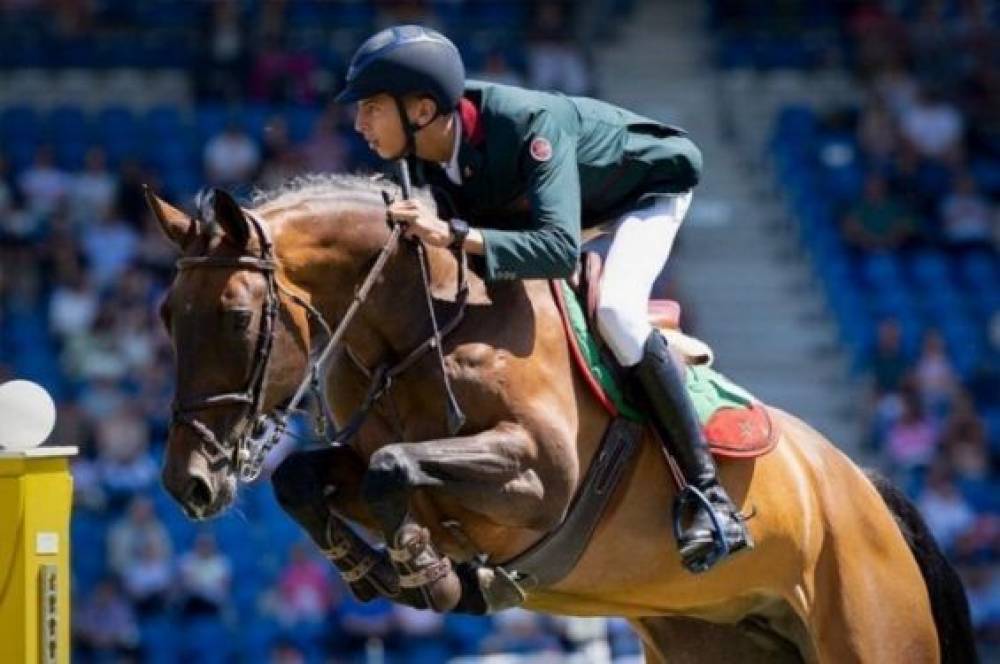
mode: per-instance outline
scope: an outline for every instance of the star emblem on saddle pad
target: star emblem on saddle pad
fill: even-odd
[[[744,441],[750,441],[754,435],[754,426],[750,421],[746,420],[741,420],[738,425],[740,434]]]
[[[539,162],[546,162],[550,160],[552,156],[552,146],[549,140],[543,137],[536,137],[530,142],[529,150],[532,157]]]

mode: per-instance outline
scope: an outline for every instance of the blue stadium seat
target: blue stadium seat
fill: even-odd
[[[96,118],[97,130],[102,138],[106,138],[124,133],[130,136],[137,135],[139,128],[137,119],[133,111],[124,106],[107,106],[99,111]]]
[[[197,138],[199,142],[203,144],[222,131],[234,116],[230,110],[220,105],[205,105],[197,109],[195,118]]]
[[[997,265],[997,257],[990,251],[977,251],[965,255],[959,262],[959,268],[960,274],[967,287],[973,290],[995,290],[1000,288],[1000,272]]]
[[[63,141],[54,143],[54,151],[57,164],[60,168],[69,171],[80,171],[84,166],[86,154],[90,146],[88,143],[76,141]]]
[[[142,646],[142,662],[154,664],[175,664],[178,660],[180,644],[177,634],[178,628],[175,620],[169,615],[160,615],[139,621]]]
[[[924,250],[919,252],[912,254],[908,261],[908,269],[915,283],[926,288],[935,288],[950,284],[951,280],[950,268],[946,257],[942,252],[935,250]]]
[[[308,107],[292,107],[285,112],[286,121],[288,125],[289,134],[293,142],[300,142],[304,141],[310,137],[319,114],[316,109]]]
[[[47,115],[46,132],[48,138],[57,144],[63,142],[90,142],[93,137],[89,120],[81,108],[74,106],[62,106],[54,109]]]
[[[41,137],[41,123],[35,110],[26,106],[11,106],[0,113],[0,138],[5,144],[13,141],[38,142]]]
[[[894,289],[901,289],[903,284],[901,262],[897,254],[886,252],[871,253],[861,259],[861,265],[862,273],[868,285],[875,288]]]
[[[143,118],[142,129],[149,138],[172,141],[180,138],[185,128],[181,112],[174,106],[161,105],[150,109]]]

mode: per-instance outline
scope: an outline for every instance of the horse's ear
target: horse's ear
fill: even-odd
[[[242,208],[230,194],[222,189],[214,188],[209,199],[211,204],[212,218],[220,226],[231,241],[238,247],[243,248],[247,246],[250,238],[250,228]]]
[[[164,201],[154,194],[148,186],[144,185],[144,192],[147,203],[159,224],[165,236],[180,249],[184,250],[198,232],[198,223],[187,214]]]

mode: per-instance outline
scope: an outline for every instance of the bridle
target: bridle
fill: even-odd
[[[381,365],[374,370],[366,368],[348,348],[346,354],[370,381],[369,389],[361,404],[342,429],[336,429],[327,401],[324,380],[326,365],[399,243],[404,226],[386,218],[392,230],[335,331],[314,306],[279,282],[272,241],[266,226],[250,211],[242,211],[255,232],[260,248],[259,255],[183,257],[175,263],[178,270],[226,268],[258,271],[264,275],[267,283],[252,371],[245,390],[173,401],[171,426],[187,426],[197,434],[204,444],[204,454],[211,469],[216,470],[229,463],[240,481],[251,482],[259,477],[265,458],[286,431],[289,419],[307,393],[314,394],[318,407],[314,428],[330,444],[344,443],[358,431],[371,410],[390,387],[394,378],[409,368],[428,351],[435,349],[439,358],[447,394],[449,428],[456,431],[465,420],[458,408],[444,369],[440,341],[462,321],[468,293],[465,252],[460,252],[456,313],[444,327],[438,327],[430,295],[426,255],[421,244],[417,246],[433,331],[432,335],[397,363]],[[305,309],[310,320],[322,328],[327,340],[319,347],[310,343],[308,368],[296,391],[274,414],[263,413],[263,399],[272,351],[276,320],[281,306],[279,290]],[[215,433],[196,416],[201,411],[226,405],[242,405],[238,435],[219,440]],[[387,206],[392,200],[384,193]]]

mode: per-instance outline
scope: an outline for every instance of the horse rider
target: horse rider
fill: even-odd
[[[618,361],[640,387],[659,437],[676,459],[688,485],[690,516],[677,541],[684,566],[701,572],[720,558],[719,552],[753,548],[745,523],[720,482],[697,416],[667,342],[649,323],[647,305],[653,284],[667,260],[702,170],[701,153],[684,131],[597,100],[467,80],[461,56],[452,42],[440,33],[422,26],[404,25],[382,30],[363,43],[354,55],[338,103],[358,102],[354,127],[382,160],[408,159],[418,182],[429,185],[450,202],[454,215],[447,221],[417,199],[392,202],[389,216],[407,225],[407,235],[435,247],[462,249],[478,259],[486,280],[565,279],[574,274],[580,255],[581,229],[616,219],[601,281],[597,318],[600,333]]]

